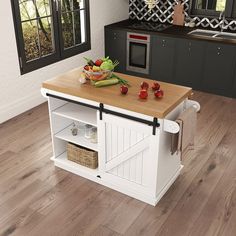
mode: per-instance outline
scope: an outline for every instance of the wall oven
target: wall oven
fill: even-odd
[[[138,73],[149,74],[150,58],[150,35],[141,34],[133,33],[128,32],[127,35],[127,62],[126,60],[127,65],[126,67],[127,71],[138,72]]]

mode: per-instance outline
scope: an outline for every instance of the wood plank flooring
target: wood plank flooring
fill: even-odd
[[[195,92],[194,99],[201,103],[201,112],[198,116],[198,126],[195,144],[195,150],[188,150],[184,155],[184,168],[180,176],[158,204],[154,207],[82,178],[55,167],[49,159],[52,155],[52,151],[47,104],[43,104],[5,123],[0,125],[0,236],[14,235],[25,236],[32,236],[36,235],[45,236],[50,235],[64,236],[85,235],[106,236],[135,235],[183,236],[187,235],[200,236],[236,236],[236,100],[200,92]]]

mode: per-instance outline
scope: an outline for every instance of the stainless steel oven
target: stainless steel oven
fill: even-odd
[[[150,35],[143,34],[133,33],[128,32],[127,35],[127,65],[126,67],[127,71],[131,71],[145,74],[149,74],[150,58]]]

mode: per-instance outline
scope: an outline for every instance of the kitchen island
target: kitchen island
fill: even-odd
[[[116,190],[152,205],[156,205],[178,176],[182,168],[180,152],[171,154],[171,136],[179,131],[179,126],[175,121],[181,112],[187,108],[194,105],[199,109],[199,105],[195,102],[188,99],[192,93],[191,88],[160,82],[161,87],[165,94],[163,98],[159,99],[155,98],[152,91],[150,89],[148,99],[142,100],[138,98],[138,94],[141,82],[146,81],[151,84],[151,80],[141,78],[118,73],[116,74],[130,82],[131,86],[127,95],[120,94],[119,85],[97,88],[89,84],[81,84],[79,81],[81,69],[74,70],[43,83],[41,93],[48,98],[51,129],[53,148],[53,155],[52,159],[57,166],[78,175]],[[98,154],[98,166],[95,170],[82,166],[67,159],[67,142],[72,143],[97,152]],[[88,141],[80,130],[77,136],[73,136],[71,132],[72,125],[76,122],[92,125],[97,127],[98,138],[97,143]]]

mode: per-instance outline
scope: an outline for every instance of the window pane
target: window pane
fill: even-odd
[[[80,0],[80,8],[84,8],[85,6],[85,0]]]
[[[37,22],[36,20],[32,20],[34,21],[30,21],[23,23],[22,24],[23,36],[25,49],[25,53],[26,59],[27,61],[39,58],[40,55],[39,50],[39,44]]]
[[[64,44],[64,48],[68,48],[74,46],[74,40],[73,23],[73,18],[72,13],[63,13],[62,16],[62,31]]]
[[[39,19],[39,36],[41,56],[45,56],[50,54],[54,52],[55,50],[55,48],[53,44],[54,40],[53,39],[53,33],[51,21],[51,17],[46,17],[48,18]]]
[[[74,29],[75,33],[74,31],[75,39],[75,45],[81,44],[81,20],[80,11],[76,11],[76,13],[75,11],[73,15],[74,17]]]
[[[82,8],[83,2],[83,0],[71,0],[72,2],[72,4],[73,10],[77,10],[81,8]]]
[[[21,17],[21,21],[23,21],[35,18],[36,16],[35,6],[33,1],[31,0],[19,0],[20,11]]]
[[[62,0],[61,2],[61,6],[62,12],[68,11],[72,11],[72,4],[71,0]]]
[[[85,10],[81,10],[80,13],[81,28],[81,43],[85,43],[86,41],[86,32],[85,17]]]
[[[68,11],[78,10],[82,8],[84,8],[84,0],[63,0],[61,1],[62,9],[63,12]]]
[[[37,9],[39,14],[39,16],[47,16],[51,15],[51,6],[50,4],[51,0],[36,0]]]

